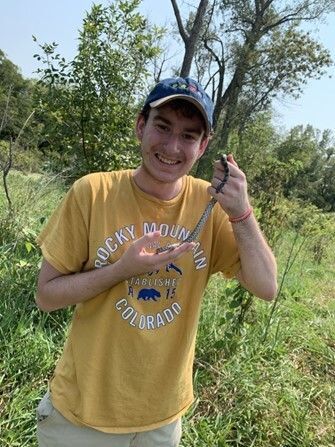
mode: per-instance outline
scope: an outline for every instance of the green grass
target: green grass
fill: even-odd
[[[37,310],[34,301],[37,276],[40,264],[40,254],[35,244],[35,236],[40,230],[44,221],[65,191],[60,181],[35,174],[27,176],[14,171],[9,178],[9,188],[13,205],[13,211],[9,213],[7,201],[2,190],[0,196],[0,278],[1,290],[0,315],[0,446],[35,446],[35,408],[52,370],[63,339],[67,321],[62,317],[62,313],[51,315],[43,314]]]
[[[248,313],[235,350],[230,354],[218,351],[216,347],[219,341],[225,338],[228,325],[219,325],[229,302],[229,289],[216,278],[212,279],[207,291],[199,331],[195,377],[198,399],[186,421],[182,446],[215,446],[334,447],[335,387],[335,288],[334,255],[319,266],[310,261],[309,245],[305,244],[286,278],[267,337],[264,341],[264,331],[269,319],[272,303],[266,303],[255,299]],[[284,270],[288,250],[282,249],[280,260],[280,275]]]
[[[286,277],[268,331],[266,331],[273,304],[254,299],[237,333],[231,337],[234,317],[239,311],[231,297],[235,289],[235,282],[224,282],[217,276],[212,278],[206,292],[199,330],[194,371],[196,401],[184,419],[183,447],[199,446],[240,447],[334,447],[335,393],[335,297],[334,253],[330,250],[320,264],[313,262],[312,241],[306,240]],[[8,215],[5,197],[0,189],[0,281],[1,285],[0,322],[0,446],[36,446],[35,433],[35,408],[44,391],[61,350],[71,315],[71,309],[45,314],[36,309],[34,299],[40,256],[34,240],[44,221],[64,193],[65,188],[61,181],[41,176],[11,173],[9,183],[15,212]],[[287,233],[276,250],[282,277],[294,237]]]
[[[195,375],[198,394],[199,398],[187,422],[183,445],[244,446],[332,446],[334,434],[334,406],[335,402],[334,371],[335,358],[334,307],[313,301],[312,306],[307,297],[304,303],[298,303],[293,300],[286,300],[282,303],[266,341],[262,343],[263,329],[269,314],[268,304],[256,302],[237,350],[230,356],[221,355],[215,349],[215,340],[225,336],[214,329],[220,321],[220,304],[223,297],[211,294],[210,303],[208,298],[203,315],[199,340]],[[225,306],[221,304],[222,313]]]

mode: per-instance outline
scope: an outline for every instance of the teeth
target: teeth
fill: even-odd
[[[178,161],[175,161],[164,158],[162,155],[158,154],[157,153],[157,158],[164,163],[170,165],[174,165],[178,163]]]

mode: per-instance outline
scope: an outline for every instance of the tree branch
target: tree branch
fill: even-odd
[[[204,46],[213,57],[216,62],[218,65],[220,70],[225,67],[224,66],[222,63],[222,60],[224,60],[223,56],[221,60],[220,59],[214,51],[208,44],[208,40],[206,39],[204,39],[203,44],[204,42]],[[223,47],[222,41],[220,41],[221,46],[222,50],[222,52],[224,52]]]
[[[189,40],[189,36],[184,27],[180,13],[179,8],[177,4],[176,0],[171,0],[171,1],[176,19],[179,32],[185,44],[187,44],[188,40]]]
[[[10,196],[7,181],[7,177],[10,170],[12,166],[12,137],[11,137],[9,142],[8,157],[7,163],[3,166],[3,183],[5,191],[6,198],[8,203],[9,211],[11,212],[13,208],[12,206],[12,202]]]
[[[0,134],[1,134],[6,121],[7,116],[8,112],[9,103],[12,89],[13,87],[14,86],[10,85],[7,96],[5,108],[2,118],[0,128]]]
[[[263,29],[264,33],[268,32],[270,30],[290,21],[309,21],[314,20],[320,17],[324,11],[322,10],[321,10],[313,15],[306,16],[300,15],[304,10],[305,9],[303,5],[300,5],[302,6],[295,11],[287,14],[282,17],[278,20],[271,24],[267,26]]]
[[[191,33],[193,35],[198,36],[200,32],[203,21],[203,18],[206,12],[207,7],[208,3],[208,0],[201,0],[197,10],[196,16],[193,25]],[[171,0],[174,1],[176,0]]]
[[[26,120],[22,127],[21,128],[17,137],[13,145],[12,138],[13,137],[10,137],[7,162],[2,166],[3,177],[3,181],[7,202],[8,200],[9,210],[13,212],[12,202],[10,198],[8,186],[7,181],[7,177],[9,173],[12,166],[13,156],[13,149],[16,145],[17,146],[23,131],[32,117],[35,111],[32,111],[32,112]]]

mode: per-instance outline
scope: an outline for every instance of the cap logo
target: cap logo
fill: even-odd
[[[163,103],[166,97],[167,101],[169,97],[174,98],[179,96],[182,97],[193,97],[193,99],[197,101],[199,110],[203,115],[205,119],[208,133],[210,131],[213,121],[213,103],[210,97],[206,93],[198,82],[188,77],[186,78],[170,78],[160,81],[154,88],[147,97],[144,106],[149,105],[147,104],[158,106]]]
[[[171,84],[171,87],[174,88],[178,89],[187,90],[201,97],[202,96],[198,89],[196,85],[193,84],[189,84],[189,85],[183,82],[179,82],[179,81]]]
[[[187,87],[188,87],[186,83],[176,82],[172,84],[171,85],[172,88],[187,89]]]

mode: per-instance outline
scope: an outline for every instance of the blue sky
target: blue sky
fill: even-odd
[[[90,9],[92,0],[3,0],[1,5],[0,28],[0,47],[15,64],[19,66],[24,77],[31,77],[38,66],[33,56],[39,49],[32,39],[33,33],[41,43],[55,41],[59,44],[58,51],[67,59],[71,59],[75,54],[77,34],[86,11]],[[319,80],[310,81],[305,88],[303,96],[297,100],[287,100],[275,103],[275,124],[283,129],[287,129],[299,124],[310,124],[321,130],[329,128],[335,131],[334,109],[335,99],[335,70],[333,66],[326,76]],[[142,0],[141,11],[150,18],[151,23],[164,24],[174,21],[174,17],[170,0]],[[320,25],[317,34],[318,38],[331,52],[335,61],[335,14],[327,18],[327,23]],[[109,0],[102,0],[97,2],[107,5]],[[334,78],[329,78],[330,74]]]

